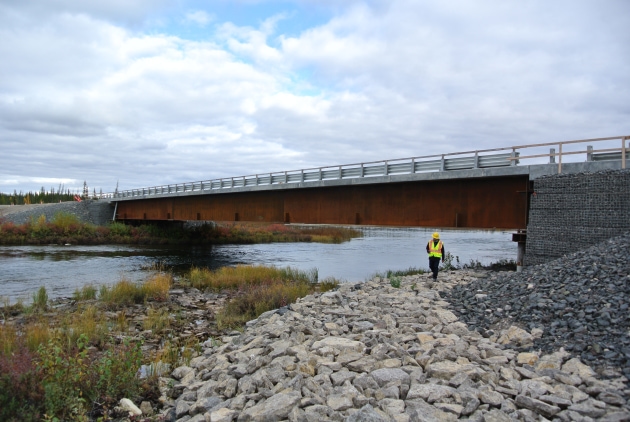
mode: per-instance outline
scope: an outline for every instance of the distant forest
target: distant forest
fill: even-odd
[[[90,197],[89,192],[87,188],[87,184],[84,182],[83,194],[73,193],[69,189],[65,189],[63,185],[60,185],[56,190],[52,188],[47,192],[43,186],[39,192],[30,192],[25,193],[21,191],[18,193],[15,189],[13,194],[0,193],[0,205],[15,205],[34,204],[55,203],[67,201],[74,201],[76,196],[78,196],[82,199],[86,199]],[[94,189],[92,197],[96,198],[99,196]]]

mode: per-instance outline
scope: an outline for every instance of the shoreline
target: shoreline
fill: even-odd
[[[562,348],[544,354],[533,346],[541,332],[523,330],[524,325],[514,321],[490,333],[473,331],[457,317],[447,298],[453,290],[501,275],[487,270],[441,271],[437,282],[429,289],[429,275],[400,276],[400,288],[392,287],[391,280],[377,278],[370,281],[342,283],[336,290],[307,296],[284,308],[268,312],[247,323],[243,331],[218,332],[212,329],[212,317],[228,298],[227,294],[207,293],[175,284],[166,303],[152,303],[151,307],[164,306],[187,317],[180,325],[158,336],[139,328],[143,318],[141,309],[133,306],[124,309],[135,331],[122,334],[136,341],[142,339],[148,347],[156,348],[166,335],[198,339],[204,344],[189,363],[162,375],[159,401],[143,404],[144,412],[171,422],[188,416],[193,420],[284,420],[310,420],[317,415],[322,420],[360,420],[378,415],[383,420],[415,421],[419,412],[443,420],[466,417],[470,420],[506,416],[563,415],[569,420],[580,415],[605,420],[625,420],[629,419],[627,379],[610,371],[599,374]],[[58,312],[67,312],[78,304],[66,299],[54,302]]]

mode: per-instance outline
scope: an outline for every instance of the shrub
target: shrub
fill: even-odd
[[[142,362],[142,344],[140,341],[133,344],[127,339],[121,344],[116,346],[112,345],[108,346],[100,358],[95,362],[94,367],[95,370],[90,372],[87,395],[92,402],[107,406],[115,404],[121,397],[135,397],[138,393],[140,389],[140,383],[137,374]]]
[[[446,252],[444,259],[439,268],[441,270],[445,271],[456,270],[460,268],[460,261],[459,256],[453,255],[449,252]]]
[[[41,346],[38,350],[38,365],[41,372],[43,386],[45,394],[44,405],[48,418],[56,417],[62,420],[76,420],[86,413],[87,405],[82,393],[85,374],[89,372],[89,363],[87,359],[87,338],[82,335],[76,345],[76,352],[66,350],[58,339],[52,339],[46,344]]]
[[[44,391],[37,372],[34,356],[22,343],[13,343],[12,354],[0,353],[0,420],[10,422],[19,422],[24,421],[28,422],[41,420],[44,411],[43,407]]]
[[[37,350],[37,361],[44,392],[44,405],[47,418],[62,420],[85,420],[88,408],[108,408],[123,397],[134,397],[139,391],[140,383],[136,375],[141,364],[142,354],[140,342],[133,344],[126,340],[120,345],[109,345],[100,356],[88,353],[88,337],[82,334],[71,347],[65,346],[61,337],[55,337]]]
[[[401,282],[401,278],[397,276],[390,278],[390,285],[395,288],[400,288]]]
[[[128,236],[131,234],[131,230],[130,226],[127,226],[126,224],[118,222],[112,222],[109,226],[109,230],[111,235],[114,236],[118,236],[123,237]]]

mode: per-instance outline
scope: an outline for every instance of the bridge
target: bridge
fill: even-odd
[[[611,137],[535,144],[480,150],[268,173],[125,190],[104,195],[109,201],[115,203],[114,219],[122,221],[242,221],[323,224],[473,228],[523,229],[527,227],[529,197],[533,180],[543,176],[562,173],[589,172],[606,169],[625,169],[629,149],[626,144],[630,136]]]

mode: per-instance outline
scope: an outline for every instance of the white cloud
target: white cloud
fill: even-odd
[[[261,16],[250,26],[221,22],[212,10],[182,2],[179,10],[170,2],[130,2],[115,1],[97,5],[70,0],[45,2],[8,0],[0,6],[0,190],[39,189],[39,180],[88,181],[88,185],[111,191],[120,179],[120,189],[159,184],[454,151],[630,133],[630,60],[630,7],[626,1],[608,0],[604,3],[531,1],[523,3],[452,1],[349,2],[337,10],[338,3],[296,1],[296,7],[330,7],[335,17],[294,37],[281,33],[282,23],[300,17],[290,9]],[[209,32],[205,38],[189,40],[168,32],[169,16],[180,16]],[[163,22],[143,32],[147,21]]]
[[[186,21],[191,22],[200,26],[205,26],[214,20],[214,16],[202,10],[199,10],[186,13],[185,18]]]

